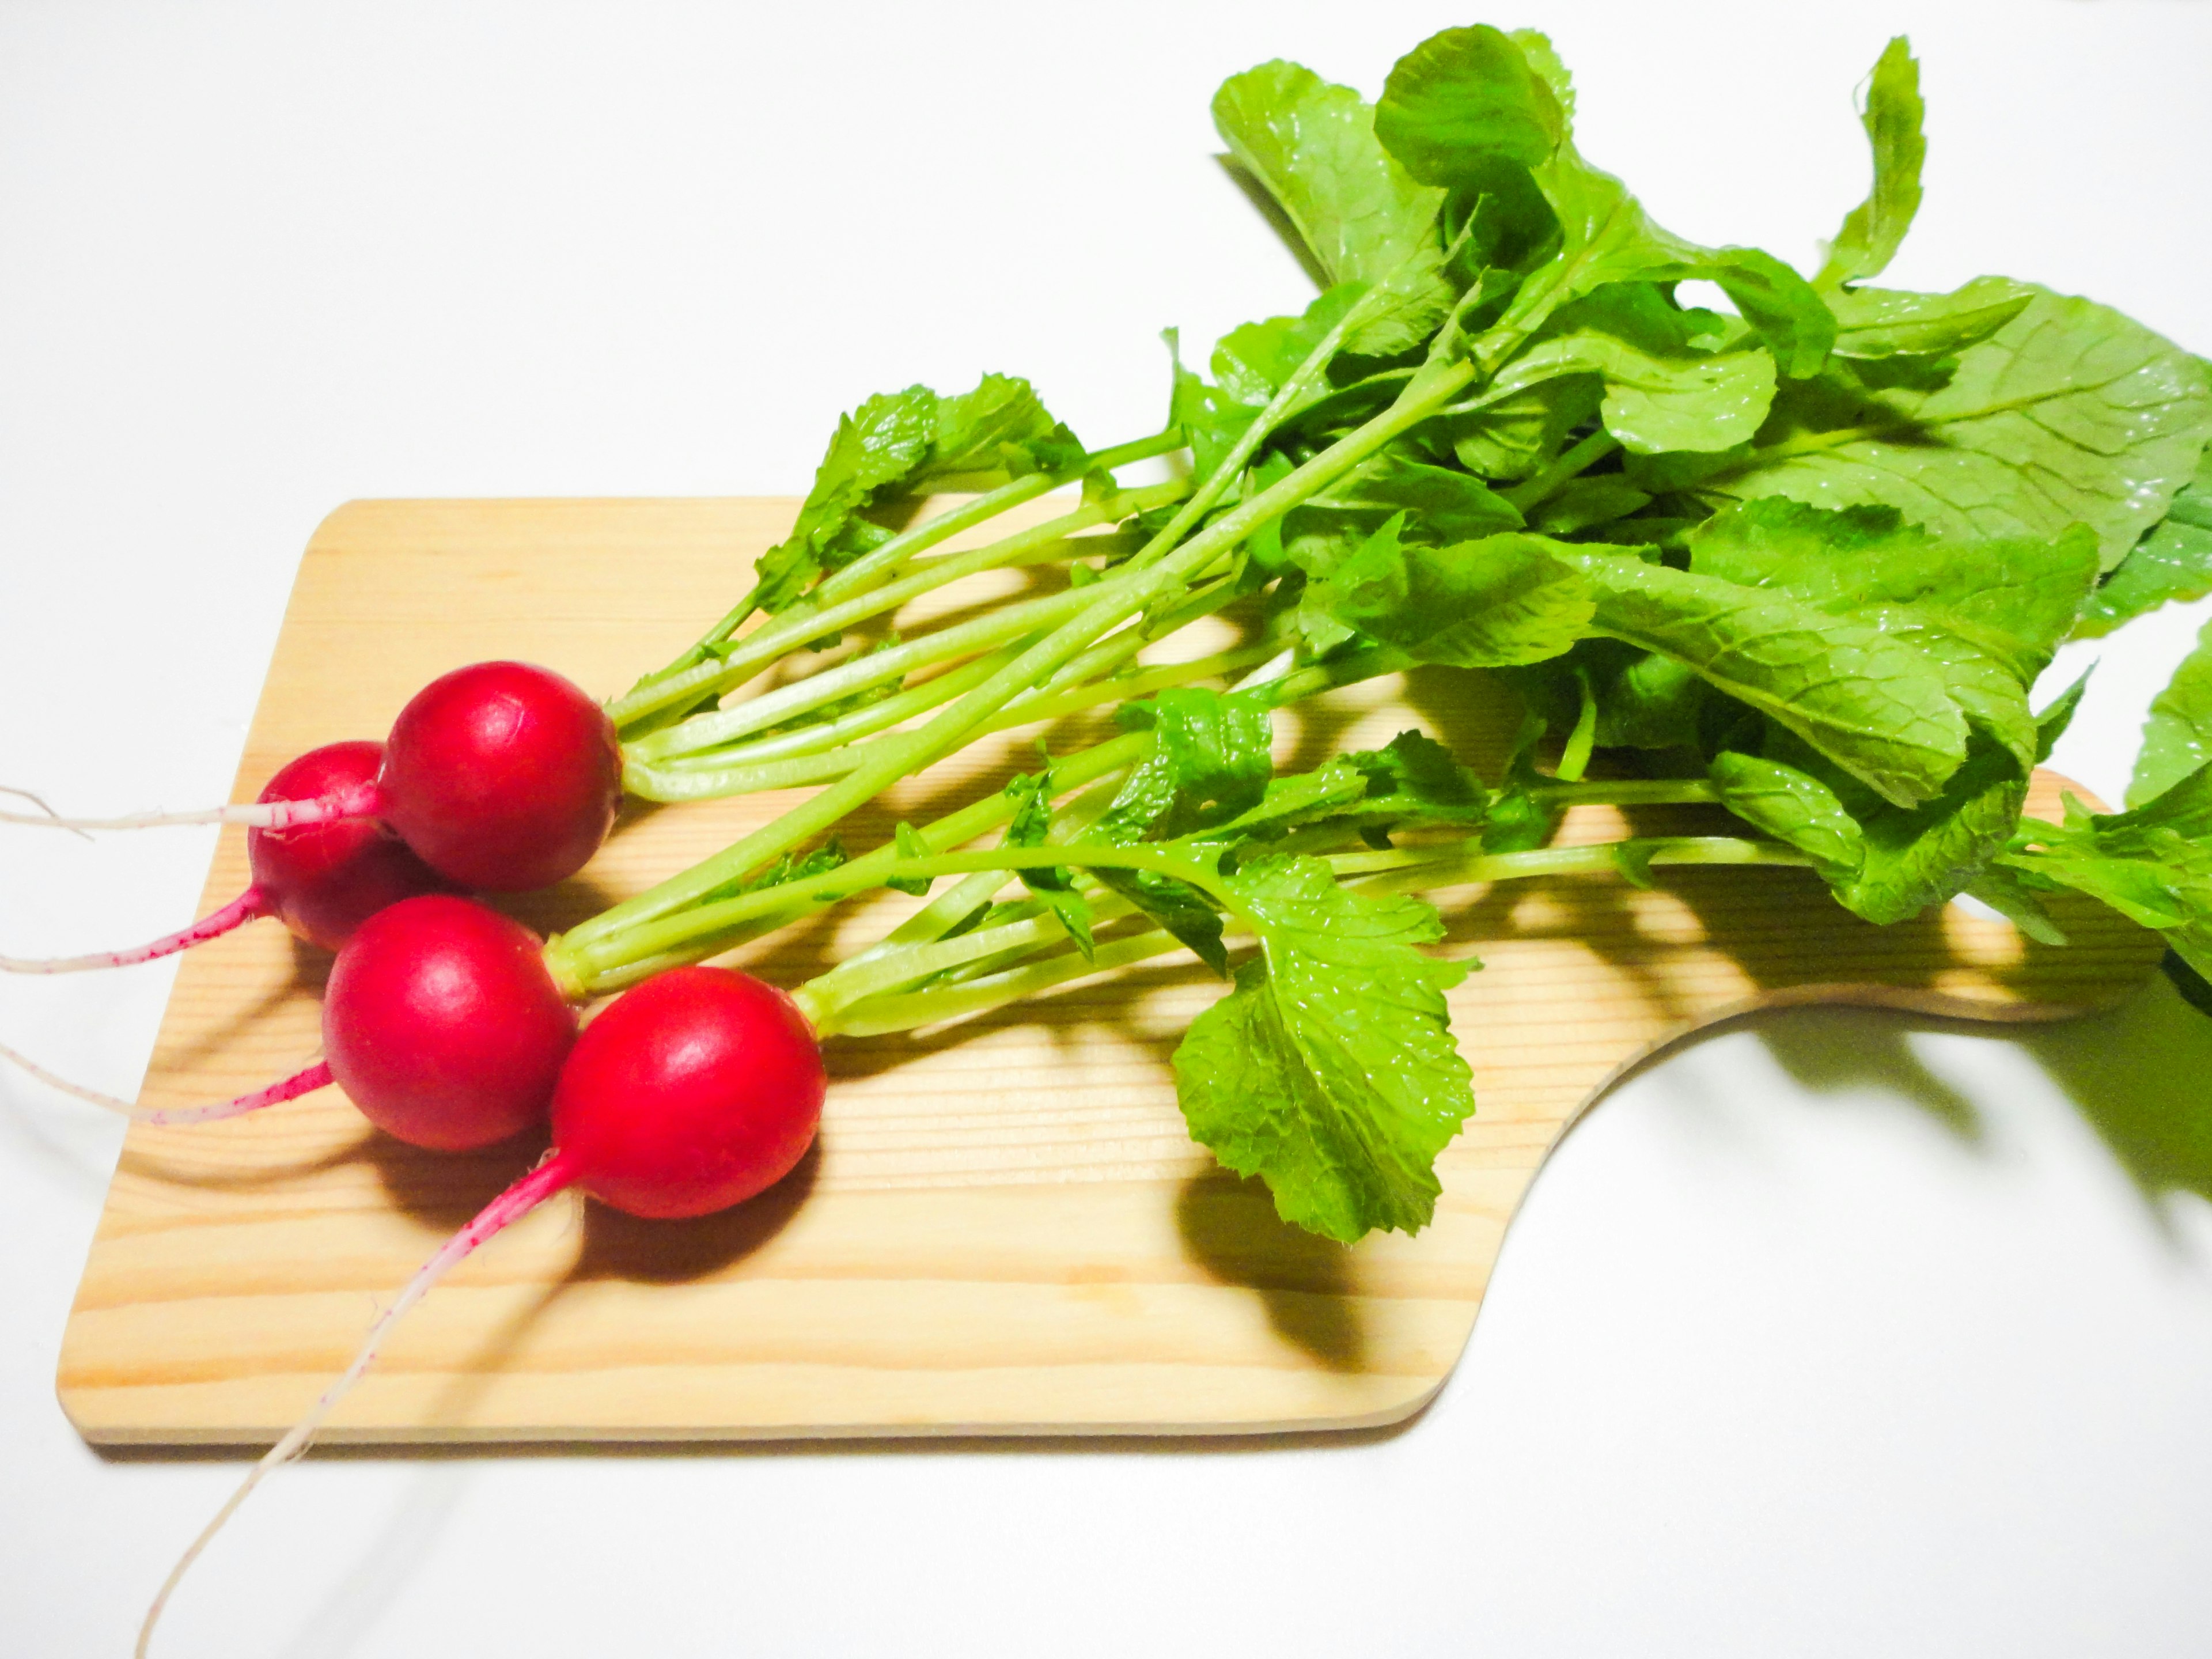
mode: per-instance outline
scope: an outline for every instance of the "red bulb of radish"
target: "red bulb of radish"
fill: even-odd
[[[399,1139],[434,1151],[465,1151],[504,1140],[541,1121],[575,1036],[575,1017],[544,966],[541,940],[530,929],[475,902],[440,894],[404,899],[364,921],[332,964],[321,1024],[331,1074],[367,1118]]]
[[[489,891],[522,891],[550,885],[580,870],[605,839],[620,804],[622,762],[615,729],[602,708],[574,684],[550,671],[516,661],[492,661],[459,668],[431,682],[403,708],[389,735],[377,792],[381,814],[432,869],[465,886]]]
[[[434,872],[380,821],[356,817],[283,830],[252,829],[246,836],[253,889],[264,908],[295,934],[326,950],[337,951],[367,917],[404,898],[448,890],[451,884]],[[311,799],[356,791],[374,782],[383,761],[384,744],[358,739],[330,744],[302,754],[277,772],[258,798],[263,801]]]
[[[826,1085],[819,1046],[805,1019],[785,994],[747,975],[720,968],[688,967],[667,971],[629,991],[590,1022],[562,1067],[552,1103],[552,1137],[559,1158],[586,1193],[621,1211],[650,1218],[682,1218],[712,1213],[753,1196],[790,1173],[811,1145],[818,1126]]]

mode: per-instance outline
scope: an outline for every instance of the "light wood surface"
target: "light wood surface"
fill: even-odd
[[[1695,1029],[1765,1006],[1844,1001],[1992,1021],[2054,1018],[2120,1000],[2154,969],[2157,939],[2094,906],[2060,906],[2074,944],[2050,950],[1955,908],[1885,930],[1849,918],[1802,872],[1664,872],[1657,891],[1587,878],[1440,893],[1453,951],[1486,961],[1450,999],[1480,1109],[1439,1164],[1445,1191],[1431,1229],[1342,1248],[1280,1225],[1262,1188],[1223,1175],[1183,1133],[1167,1061],[1183,1027],[1220,989],[1200,967],[1169,961],[936,1033],[831,1042],[832,1093],[818,1149],[783,1187],[735,1212],[688,1224],[641,1223],[563,1200],[532,1216],[459,1269],[401,1328],[323,1437],[327,1441],[634,1440],[878,1434],[1267,1431],[1383,1425],[1419,1407],[1461,1354],[1512,1212],[1561,1131],[1626,1067]],[[80,1431],[98,1443],[266,1443],[295,1419],[351,1354],[370,1318],[447,1234],[537,1157],[533,1144],[459,1158],[419,1153],[377,1136],[334,1090],[226,1124],[130,1133],[78,1293],[59,1364],[60,1401]],[[238,777],[241,800],[293,753],[339,738],[379,735],[412,690],[450,665],[498,655],[547,662],[604,696],[673,653],[743,588],[750,559],[790,522],[792,501],[359,501],[334,513],[307,550]],[[226,1097],[296,1067],[315,1052],[323,957],[264,922],[191,953],[181,967],[144,1091],[151,1103]],[[1494,769],[1517,713],[1478,676],[1437,674],[1369,686],[1279,720],[1280,759],[1304,765],[1417,724]],[[788,803],[788,796],[632,812],[582,878],[511,908],[543,929],[567,926],[723,844]],[[859,847],[1030,759],[1030,734],[912,782],[848,830]],[[741,957],[787,983],[880,934],[904,902],[888,898]],[[242,836],[225,834],[203,910],[246,884]],[[1577,811],[1565,838],[1610,839],[1626,822],[1611,809]],[[1635,817],[1647,833],[1712,823],[1680,810]],[[1073,724],[1048,734],[1060,754],[1101,730]],[[2047,777],[2036,810],[2058,810]]]

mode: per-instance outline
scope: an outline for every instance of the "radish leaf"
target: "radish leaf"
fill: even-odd
[[[1915,216],[1922,198],[1920,176],[1927,149],[1922,129],[1925,109],[1919,93],[1918,66],[1904,36],[1889,40],[1871,75],[1863,119],[1873,151],[1874,182],[1869,197],[1848,215],[1816,281],[1820,287],[1836,286],[1878,275],[1893,258]]]
[[[1259,933],[1261,951],[1238,970],[1234,988],[1194,1022],[1174,1057],[1179,1098],[1193,1135],[1235,1172],[1266,1180],[1282,1219],[1348,1243],[1376,1227],[1415,1231],[1431,1218],[1439,1188],[1432,1164],[1474,1108],[1469,1070],[1452,1039],[1443,993],[1466,975],[1468,964],[1431,959],[1413,947],[1443,937],[1435,909],[1415,898],[1358,894],[1338,884],[1323,862],[1307,857],[1269,857],[1249,863],[1227,882],[1237,908]]]
[[[1373,110],[1351,88],[1331,84],[1301,66],[1277,59],[1225,81],[1212,103],[1215,125],[1237,161],[1262,185],[1292,224],[1328,285],[1352,283],[1385,286],[1395,298],[1389,308],[1360,327],[1347,349],[1372,356],[1401,351],[1422,342],[1448,313],[1454,295],[1443,274],[1443,248],[1436,224],[1444,192],[1420,185],[1376,140]]]

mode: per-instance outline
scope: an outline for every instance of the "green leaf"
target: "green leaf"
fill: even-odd
[[[1857,874],[1865,855],[1865,840],[1860,827],[1832,789],[1814,775],[1777,761],[1725,750],[1713,757],[1708,773],[1723,806],[1759,830],[1808,854],[1822,874],[1832,881],[1850,879]]]
[[[1845,359],[1879,360],[1893,357],[1942,357],[1960,352],[1994,336],[2028,307],[2037,290],[2006,278],[1983,276],[1944,295],[1867,288],[1833,292],[1825,296],[1838,323],[1834,354]]]
[[[1807,388],[1784,388],[1757,448],[1698,486],[1714,501],[1780,495],[1816,506],[1889,505],[1941,537],[2054,539],[2073,522],[2087,523],[2099,537],[2101,565],[2110,569],[2160,517],[2196,468],[2212,430],[2212,384],[2199,361],[2117,313],[2089,301],[2039,292],[2029,306],[1991,337],[1964,351],[1938,384],[1917,376],[1890,385],[1866,376],[1874,365],[1838,362]]]
[[[1359,816],[1384,817],[1392,823],[1480,825],[1489,817],[1492,797],[1479,775],[1459,763],[1446,747],[1415,729],[1399,733],[1382,750],[1352,753],[1338,763],[1355,770],[1364,782],[1364,796],[1358,805]]]
[[[1228,396],[1256,410],[1268,404],[1352,307],[1364,290],[1361,283],[1347,283],[1324,290],[1300,316],[1273,318],[1241,326],[1223,336],[1211,357],[1214,380]],[[1306,398],[1309,403],[1328,391],[1325,382]]]
[[[1486,852],[1523,851],[1546,845],[1555,833],[1565,809],[1540,792],[1548,781],[1534,766],[1534,753],[1547,730],[1547,720],[1533,709],[1525,716],[1505,763],[1501,786],[1492,798],[1482,829],[1482,844]],[[1508,674],[1509,683],[1542,671],[1534,670]]]
[[[2089,597],[2074,629],[2075,637],[2099,637],[2126,621],[2169,603],[2198,599],[2212,592],[2212,449],[2206,450],[2190,481],[2175,496],[2165,519],[2149,531]]]
[[[1580,775],[1589,748],[1634,748],[1655,750],[1698,747],[1706,710],[1717,702],[1711,688],[1680,661],[1607,638],[1589,638],[1564,657],[1506,673],[1525,701],[1547,723],[1571,734],[1559,763],[1559,775],[1571,781]]]
[[[1448,186],[1458,182],[1472,158],[1494,155],[1530,168],[1551,159],[1568,133],[1569,117],[1544,77],[1532,68],[1514,40],[1495,27],[1480,25],[1444,30],[1420,44],[1395,64],[1374,118],[1375,134],[1412,177],[1424,184]]]
[[[1776,392],[1776,362],[1766,351],[1737,338],[1730,346],[1727,320],[1712,313],[1679,310],[1650,283],[1613,283],[1554,313],[1543,334],[1503,368],[1474,408],[1507,400],[1535,385],[1563,375],[1595,373],[1602,377],[1601,418],[1607,429],[1633,453],[1724,450],[1750,441],[1765,417]]]
[[[756,563],[761,608],[772,613],[788,608],[823,572],[841,568],[889,536],[857,515],[888,492],[915,489],[939,478],[982,475],[1010,477],[1079,468],[1085,455],[1079,440],[1049,415],[1027,382],[1013,377],[987,374],[974,392],[944,398],[922,385],[871,398],[840,422],[789,536]]]
[[[1850,779],[1823,774],[1862,825],[1867,852],[1855,878],[1830,882],[1839,902],[1878,924],[1901,921],[1980,884],[2000,890],[2005,880],[1995,861],[2015,831],[2027,791],[2027,768],[1997,741],[1978,732],[1971,738],[1968,758],[1937,799],[1910,811],[1888,805],[1860,791]],[[2039,717],[2035,759],[2045,757],[2077,708],[2086,681],[2079,681]],[[1820,774],[1826,763],[1806,756],[1802,769]],[[1786,738],[1771,751],[1790,760]]]
[[[1347,1243],[1377,1228],[1416,1231],[1431,1219],[1439,1190],[1433,1162],[1474,1109],[1468,1068],[1452,1040],[1443,993],[1466,975],[1466,964],[1433,960],[1413,948],[1443,937],[1434,908],[1409,896],[1362,895],[1340,886],[1319,859],[1273,856],[1248,864],[1228,883],[1236,907],[1260,936],[1261,952],[1238,971],[1235,988],[1195,1021],[1174,1056],[1179,1099],[1194,1137],[1233,1171],[1266,1180],[1283,1220]]]
[[[2126,794],[2129,807],[2145,806],[2212,760],[2212,623],[2199,633],[2197,647],[2179,665],[2168,684],[2152,702],[2143,728],[2142,746]]]
[[[2201,769],[2174,783],[2148,803],[2119,814],[2089,814],[2069,800],[2067,824],[2061,827],[2031,821],[2001,860],[2033,889],[2066,888],[2095,897],[2141,925],[2160,931],[2174,951],[2201,975],[2212,971],[2212,769]]]
[[[1595,609],[1588,582],[1542,538],[1510,533],[1439,549],[1403,545],[1394,519],[1330,575],[1311,601],[1336,620],[1421,661],[1464,667],[1496,667],[1537,661],[1565,653],[1588,629]]]
[[[1153,750],[1119,792],[1097,830],[1099,838],[1124,844],[1152,836],[1170,839],[1208,824],[1230,821],[1261,802],[1273,772],[1271,711],[1263,697],[1221,694],[1200,687],[1165,689],[1151,700],[1123,707],[1124,724],[1150,725],[1157,735]]]
[[[1095,954],[1090,904],[1074,887],[1073,874],[1064,866],[1025,869],[1018,872],[1024,886],[1056,915],[1086,961]],[[1006,848],[1031,848],[1048,844],[1053,814],[1048,775],[1018,775],[1006,785],[1005,793],[1018,803],[1001,843]]]
[[[1886,506],[1826,510],[1777,496],[1734,505],[1686,532],[1692,570],[1743,584],[1778,589],[1824,607],[1908,605],[1986,649],[2014,674],[2030,682],[2046,666],[2095,575],[2095,545],[2076,528],[2051,538],[1942,541]]]
[[[935,441],[938,398],[927,386],[915,386],[899,393],[872,396],[850,414],[842,416],[789,537],[763,555],[756,563],[762,608],[773,613],[787,607],[823,570],[836,562],[833,545],[856,514],[884,489],[903,479],[927,458]]]
[[[2012,836],[2025,801],[2028,781],[2018,759],[2002,744],[1977,731],[1970,739],[1968,756],[1938,797],[1915,808],[1880,806],[1860,817],[1866,849],[1856,877],[1831,884],[1845,907],[1877,924],[1901,921],[1956,896],[1980,874]]]
[[[1620,473],[1581,477],[1570,480],[1534,509],[1532,527],[1547,536],[1566,536],[1622,520],[1649,504],[1654,497],[1632,485]],[[1639,526],[1623,526],[1625,534],[1635,535]]]
[[[2047,664],[2096,574],[2097,547],[2086,529],[2075,526],[2053,541],[1939,542],[1917,526],[1904,526],[1895,508],[1867,507],[1832,512],[1774,496],[1732,507],[1686,532],[1692,571],[1794,595],[1834,614],[1869,624],[1941,663],[1947,689],[1965,714],[2001,738],[2027,768],[2034,763],[2035,724],[2027,705],[2027,690]]]
[[[1289,218],[1329,286],[1353,282],[1386,289],[1394,302],[1357,331],[1346,349],[1365,355],[1384,356],[1415,346],[1432,332],[1451,307],[1453,294],[1443,274],[1443,246],[1436,223],[1444,192],[1417,184],[1375,139],[1374,112],[1355,91],[1327,82],[1301,66],[1277,59],[1225,81],[1212,103],[1215,125],[1237,161],[1260,181]]]
[[[1480,407],[1453,416],[1448,427],[1457,460],[1472,472],[1496,481],[1518,480],[1538,472],[1558,456],[1572,430],[1597,414],[1605,384],[1595,373],[1555,377],[1484,400]]]
[[[1511,503],[1465,471],[1424,464],[1395,449],[1383,449],[1295,509],[1296,526],[1287,553],[1293,562],[1316,574],[1310,549],[1303,559],[1297,544],[1316,536],[1332,539],[1350,530],[1365,538],[1394,514],[1410,515],[1410,526],[1419,540],[1433,543],[1468,540],[1522,527],[1522,515]]]
[[[1988,865],[1960,890],[1997,911],[2029,939],[2048,945],[2064,946],[2070,941],[2044,907],[2035,891],[2022,880],[2018,872],[2002,864]]]
[[[1051,416],[1026,380],[988,373],[973,392],[938,399],[934,441],[927,460],[908,483],[919,483],[956,476],[986,474],[1017,477],[1037,471],[1062,472],[1082,465],[1086,451],[1071,431]]]
[[[1130,901],[1139,911],[1160,925],[1222,978],[1230,977],[1222,917],[1198,888],[1158,872],[1099,867],[1093,873],[1101,884]]]
[[[1311,771],[1270,780],[1260,801],[1233,818],[1204,832],[1206,838],[1233,843],[1257,838],[1273,838],[1303,823],[1340,817],[1363,804],[1370,792],[1370,780],[1354,756],[1334,759]]]
[[[1873,151],[1874,184],[1869,197],[1848,215],[1815,281],[1818,287],[1833,287],[1876,276],[1890,263],[1907,231],[1922,199],[1920,176],[1927,147],[1921,130],[1925,109],[1919,93],[1918,67],[1905,36],[1891,39],[1872,72],[1862,119]]]
[[[1965,721],[1935,665],[1923,653],[1868,626],[1833,616],[1785,595],[1620,556],[1556,544],[1555,551],[1589,577],[1596,600],[1594,630],[1676,659],[1718,690],[1773,719],[1898,805],[1914,805],[1937,794],[1965,756]]]
[[[1178,330],[1168,329],[1162,334],[1170,349],[1172,370],[1170,423],[1181,427],[1191,448],[1193,477],[1200,482],[1211,477],[1262,411],[1260,406],[1245,403],[1183,366],[1180,357]]]
[[[1415,48],[1394,70],[1376,112],[1376,130],[1386,147],[1420,178],[1478,191],[1503,167],[1525,167],[1558,222],[1557,252],[1524,280],[1491,332],[1511,342],[1534,332],[1559,305],[1612,283],[1637,279],[1668,283],[1702,277],[1718,283],[1765,341],[1783,374],[1800,377],[1818,372],[1834,336],[1834,320],[1818,293],[1785,264],[1755,249],[1705,249],[1666,232],[1651,221],[1619,179],[1584,161],[1569,136],[1574,94],[1565,72],[1545,37],[1528,30],[1507,36],[1480,26],[1445,31]]]

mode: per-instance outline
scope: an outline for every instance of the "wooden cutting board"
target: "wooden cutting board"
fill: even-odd
[[[1173,960],[935,1034],[831,1042],[832,1090],[818,1149],[784,1186],[734,1212],[690,1224],[640,1223],[565,1199],[528,1218],[459,1269],[400,1329],[323,1437],[331,1441],[635,1440],[881,1434],[1264,1431],[1376,1425],[1405,1417],[1431,1396],[1462,1350],[1513,1211],[1561,1131],[1624,1069],[1691,1030],[1762,1006],[1847,1002],[1997,1021],[2056,1018],[2121,999],[2154,969],[2158,940],[2094,906],[2059,906],[2074,945],[2050,950],[1955,908],[1884,930],[1850,919],[1802,872],[1665,872],[1658,891],[1593,877],[1440,893],[1454,951],[1487,962],[1452,998],[1455,1030],[1474,1067],[1479,1114],[1440,1161],[1444,1193],[1431,1228],[1343,1248],[1280,1225],[1261,1187],[1228,1177],[1186,1138],[1167,1057],[1219,982]],[[96,1443],[269,1442],[349,1359],[372,1316],[446,1235],[538,1155],[535,1144],[452,1158],[386,1140],[331,1091],[225,1124],[129,1133],[76,1302],[58,1367],[61,1404]],[[380,735],[414,689],[463,661],[510,655],[554,665],[603,696],[673,654],[743,588],[750,559],[788,526],[793,501],[361,501],[333,514],[307,549],[234,793],[244,800],[291,754],[337,738]],[[295,1068],[314,1053],[324,957],[264,922],[189,954],[181,966],[143,1092],[161,1104],[227,1097]],[[1378,684],[1279,718],[1280,760],[1306,765],[1417,724],[1493,771],[1518,717],[1509,697],[1476,676],[1439,674]],[[582,878],[514,908],[541,929],[567,926],[722,845],[788,802],[763,798],[630,814]],[[1028,732],[988,757],[949,763],[848,830],[861,847],[1032,757]],[[908,902],[887,897],[747,953],[787,984],[881,934]],[[246,884],[242,836],[222,839],[203,911]],[[1611,839],[1626,827],[1613,810],[1578,811],[1565,839]],[[1680,808],[1635,820],[1644,833],[1712,823]],[[1047,735],[1062,754],[1099,730],[1069,725]],[[2043,779],[2034,810],[2056,815],[2056,786]]]

